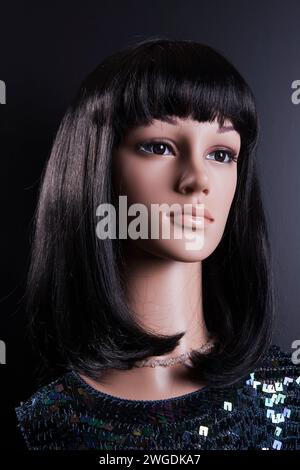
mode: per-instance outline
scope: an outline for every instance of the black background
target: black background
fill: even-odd
[[[262,127],[259,151],[259,168],[274,254],[278,320],[276,326],[274,341],[289,352],[293,340],[300,339],[299,314],[300,299],[299,290],[300,233],[299,196],[300,154],[299,150],[300,106],[291,102],[291,82],[300,78],[300,2],[294,0],[284,1],[218,1],[214,0],[130,1],[106,1],[71,2],[12,2],[1,5],[0,43],[1,47],[0,77],[7,85],[6,105],[0,105],[1,205],[1,250],[0,339],[6,342],[7,365],[0,365],[0,398],[1,448],[22,448],[14,419],[14,406],[28,398],[35,389],[34,375],[37,359],[31,351],[29,341],[26,337],[23,297],[28,265],[30,228],[37,199],[37,192],[42,169],[50,151],[52,140],[65,110],[85,75],[110,53],[138,40],[159,36],[177,39],[191,39],[209,44],[230,59],[247,80],[255,94]]]

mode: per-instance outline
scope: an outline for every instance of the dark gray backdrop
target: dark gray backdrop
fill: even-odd
[[[39,179],[60,119],[83,77],[107,55],[130,43],[153,36],[161,36],[178,39],[192,39],[212,46],[229,58],[247,80],[255,93],[261,124],[261,136],[258,154],[259,168],[270,231],[274,257],[277,310],[278,318],[274,341],[289,351],[293,340],[300,339],[299,311],[300,301],[299,269],[300,261],[299,233],[300,229],[298,180],[300,172],[299,136],[300,124],[300,105],[291,103],[292,82],[300,79],[300,2],[296,0],[281,1],[213,0],[120,1],[112,0],[108,2],[95,1],[73,2],[16,2],[1,6],[1,21],[0,40],[1,46],[0,79],[5,81],[7,89],[6,104],[0,106],[1,192],[2,227],[1,234],[2,261],[0,339],[7,343],[7,364],[0,367],[2,414],[7,420],[8,428],[13,433],[13,405],[26,398],[34,390],[33,373],[36,360],[30,351],[28,340],[24,336],[24,316],[22,298],[28,258],[30,224],[35,206]]]

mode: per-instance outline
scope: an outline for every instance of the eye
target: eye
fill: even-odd
[[[162,141],[154,141],[142,143],[137,146],[140,151],[144,153],[160,155],[165,156],[169,155],[174,154],[173,150],[170,144]],[[237,160],[234,153],[226,149],[217,149],[207,155],[208,160],[214,160],[220,163],[227,163],[236,162]],[[165,153],[166,148],[167,149],[171,150],[171,153]],[[144,150],[147,148],[148,146],[148,150]]]
[[[207,157],[213,156],[212,160],[213,159],[215,159],[215,161],[222,163],[226,163],[236,162],[237,160],[236,156],[231,151],[224,149],[219,149],[209,153]],[[227,161],[225,162],[225,160],[227,157]],[[212,158],[208,158],[209,160]]]
[[[150,153],[161,155],[170,155],[169,153],[167,154],[165,152],[165,148],[171,149],[172,152],[172,150],[171,146],[164,142],[159,141],[155,142],[148,142],[140,144],[138,144],[138,149],[142,151],[143,153],[147,153],[152,154]],[[147,147],[151,149],[152,148],[153,150],[151,151],[143,150]]]

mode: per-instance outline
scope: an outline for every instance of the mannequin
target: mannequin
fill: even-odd
[[[46,377],[43,384],[27,401],[16,408],[18,424],[29,449],[286,449],[297,448],[300,369],[275,345],[271,346],[274,307],[270,245],[256,168],[256,148],[259,129],[254,97],[247,83],[228,60],[208,46],[187,40],[179,41],[158,38],[142,41],[108,57],[85,79],[61,122],[44,172],[35,219],[31,259],[26,295],[32,337],[40,354]],[[124,227],[122,210],[117,205],[119,197],[126,197],[130,209],[140,204],[145,210],[141,231],[147,236],[101,237],[98,231],[98,208],[113,204],[119,212],[116,222],[122,230],[136,221],[131,211]],[[155,205],[163,206],[159,221],[152,221],[152,210]],[[161,230],[158,237],[152,237],[152,226]],[[162,236],[166,226],[172,229],[168,237]],[[284,400],[276,395],[281,390]]]
[[[33,336],[48,371],[52,365],[64,365],[77,372],[99,390],[113,390],[123,396],[171,396],[206,385],[228,385],[252,368],[267,350],[271,338],[273,309],[269,242],[255,166],[255,150],[258,132],[258,122],[253,95],[245,81],[227,60],[211,48],[191,41],[154,40],[131,46],[108,57],[83,81],[60,126],[47,164],[36,216],[31,265],[28,277],[27,302]],[[136,203],[143,204],[150,214],[153,204],[161,204],[198,207],[209,211],[212,220],[203,219],[203,229],[193,222],[190,231],[201,244],[192,249],[187,249],[187,232],[181,240],[173,232],[166,238],[152,238],[150,223],[148,238],[100,239],[95,232],[98,205],[110,203],[116,207],[119,196],[126,196],[130,208]],[[176,356],[187,351],[193,351],[192,366],[135,370],[136,361],[152,358]],[[194,352],[209,338],[216,338],[215,348],[208,355]],[[172,217],[165,212],[158,225],[162,230]],[[138,380],[124,390],[126,376]]]
[[[198,200],[199,204],[208,201],[214,217],[213,224],[205,223],[204,244],[201,250],[186,251],[184,238],[161,240],[146,239],[128,240],[125,250],[128,268],[126,276],[128,301],[144,325],[157,332],[173,334],[181,330],[187,331],[180,343],[169,356],[175,356],[188,350],[194,349],[207,341],[209,336],[203,314],[201,279],[201,260],[211,254],[218,244],[222,236],[236,187],[237,175],[236,162],[231,163],[227,156],[222,158],[226,163],[217,162],[215,158],[205,160],[214,148],[229,148],[232,154],[238,155],[240,147],[240,136],[228,121],[221,131],[217,121],[210,123],[199,123],[190,119],[178,119],[172,124],[157,120],[151,125],[137,127],[128,134],[115,153],[113,163],[116,193],[128,196],[128,203],[142,202],[148,207],[150,203],[177,202],[183,204]],[[111,370],[102,375],[101,385],[85,376],[84,379],[95,388],[120,397],[132,399],[158,399],[176,396],[199,389],[199,382],[188,378],[186,368],[183,364],[171,367],[161,367],[125,370]],[[148,142],[152,139],[163,142],[162,155],[150,156],[153,151],[148,143],[148,156],[136,150],[138,142]]]

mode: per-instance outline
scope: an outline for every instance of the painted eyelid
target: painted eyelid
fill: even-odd
[[[167,142],[165,142],[160,140],[158,141],[154,141],[144,142],[137,144],[137,149],[140,150],[141,150],[146,153],[155,153],[153,152],[148,152],[144,150],[141,149],[141,147],[152,146],[156,144],[162,144],[171,149],[174,154],[174,150],[172,146],[172,145]],[[166,155],[162,155],[160,156],[164,156]]]
[[[230,156],[231,160],[236,160],[238,154],[234,151],[229,149],[219,148],[217,149],[215,149],[210,152],[207,153],[207,156],[215,153],[219,151],[227,153]]]
[[[153,141],[148,141],[137,144],[137,148],[141,151],[141,147],[154,145],[157,144],[162,144],[170,148],[174,154],[174,150],[172,146],[169,142],[167,142],[160,140],[155,140]],[[223,151],[229,154],[232,160],[236,158],[237,157],[237,153],[232,149],[231,149],[219,147],[214,149],[207,153],[206,152],[206,156],[210,155],[218,151]],[[153,152],[147,152],[143,150],[146,153],[155,153]],[[161,156],[166,156],[162,154]]]

